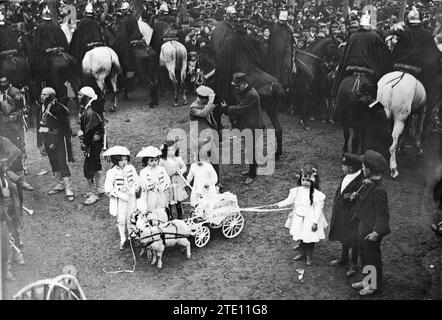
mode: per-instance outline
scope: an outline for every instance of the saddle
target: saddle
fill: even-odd
[[[130,46],[133,47],[147,47],[147,45],[144,39],[139,39],[141,40],[134,40],[130,41]]]
[[[0,53],[0,57],[10,57],[18,54],[18,50],[14,49],[10,50],[5,50],[1,52]]]
[[[164,37],[163,39],[163,43],[165,43],[171,41],[178,41],[180,40],[176,37]]]
[[[97,47],[101,47],[106,45],[103,42],[99,41],[98,42],[94,42],[88,43],[86,45],[89,50],[96,48]]]
[[[45,49],[45,53],[50,54],[58,54],[64,52],[64,48],[62,47],[52,47],[54,48],[49,48]]]
[[[414,76],[416,77],[422,70],[420,67],[409,65],[401,63],[397,63],[393,65],[395,70],[404,72],[409,73]]]
[[[360,73],[374,75],[375,71],[371,69],[366,67],[358,66],[347,66],[346,71],[351,73],[356,74]]]

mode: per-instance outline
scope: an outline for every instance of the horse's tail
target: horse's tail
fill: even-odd
[[[115,52],[115,51],[109,48],[108,49],[110,53],[112,64],[112,72],[119,74],[123,72],[122,68],[120,64],[118,56]]]

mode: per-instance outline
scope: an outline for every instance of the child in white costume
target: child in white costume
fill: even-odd
[[[295,256],[294,260],[299,260],[306,256],[306,263],[309,267],[312,263],[312,255],[315,243],[322,239],[325,239],[325,235],[324,230],[328,225],[323,214],[324,201],[326,197],[322,192],[318,190],[319,186],[319,177],[315,168],[311,166],[305,166],[301,172],[298,182],[299,186],[291,189],[288,197],[275,205],[280,208],[294,204],[293,210],[290,214],[285,225],[290,229],[290,233],[294,240],[300,242],[301,253]]]
[[[187,176],[187,181],[189,185],[194,179],[194,181],[190,198],[190,203],[192,206],[196,206],[201,198],[209,194],[216,194],[217,192],[216,185],[218,181],[218,177],[212,165],[204,159],[200,157],[197,161],[190,166],[189,172]]]
[[[120,238],[120,242],[119,249],[122,250],[125,248],[127,238],[126,235],[126,230],[129,230],[129,222],[131,215],[136,209],[136,193],[140,188],[138,175],[133,165],[129,164],[130,158],[130,153],[127,148],[119,146],[114,146],[106,151],[103,155],[107,157],[110,156],[113,167],[107,171],[104,188],[105,188],[105,193],[110,197],[109,208],[109,213],[113,216],[117,216],[117,222]]]
[[[170,186],[170,179],[165,168],[159,165],[159,158],[161,154],[160,150],[152,145],[141,150],[136,156],[142,158],[142,162],[145,168],[140,171],[140,183],[142,190],[141,196],[137,203],[138,208],[142,213],[151,212],[156,209],[160,208],[164,209],[168,207],[166,193]]]
[[[179,151],[176,147],[175,141],[166,141],[161,147],[162,156],[161,156],[160,165],[165,168],[167,173],[170,177],[171,183],[170,187],[166,193],[168,208],[166,208],[168,211],[169,220],[172,220],[172,205],[176,205],[177,217],[179,219],[183,219],[182,201],[183,201],[189,197],[185,189],[186,185],[182,175],[187,171],[187,167],[183,159],[179,155]]]

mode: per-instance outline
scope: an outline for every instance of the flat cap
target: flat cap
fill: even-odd
[[[387,169],[388,168],[388,164],[384,157],[379,153],[373,150],[367,150],[364,155],[360,156],[362,163],[372,171],[381,172]]]
[[[196,94],[201,97],[208,97],[213,94],[214,94],[214,91],[209,87],[202,85],[200,85],[196,90]]]
[[[362,163],[360,156],[350,153],[344,153],[343,157],[342,162],[344,165],[350,166],[356,171],[361,169]]]

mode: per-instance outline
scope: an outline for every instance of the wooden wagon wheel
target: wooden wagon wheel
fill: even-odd
[[[194,237],[194,242],[196,246],[200,248],[203,247],[209,242],[210,238],[210,228],[207,226],[200,226],[197,230]]]
[[[234,238],[240,234],[244,226],[244,217],[239,213],[234,213],[236,214],[231,214],[224,219],[222,226],[222,232],[225,237],[230,239]]]

